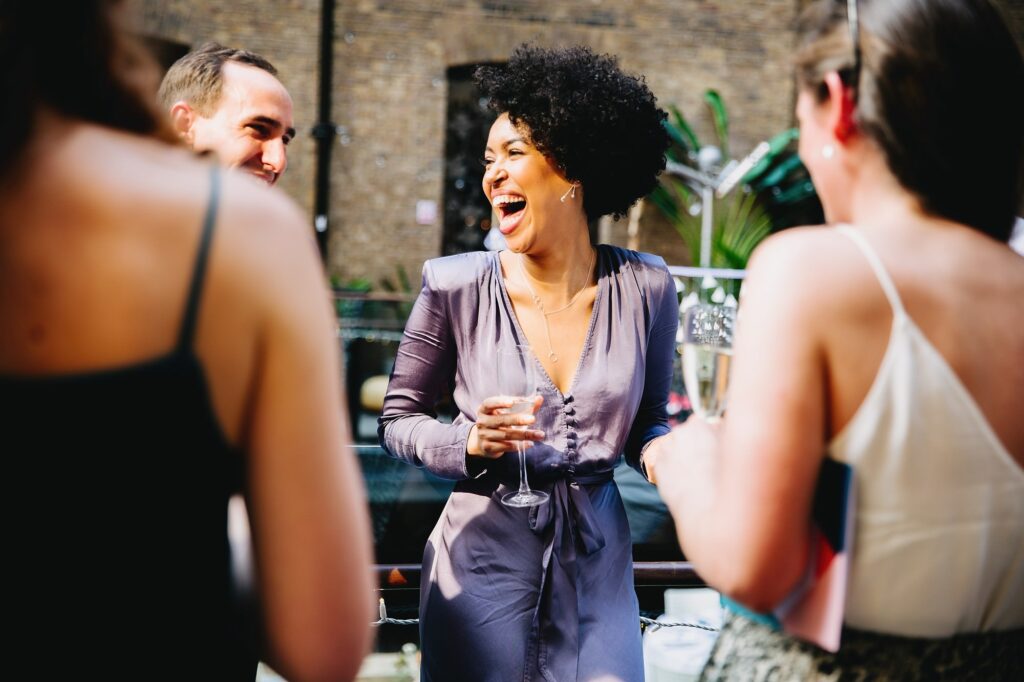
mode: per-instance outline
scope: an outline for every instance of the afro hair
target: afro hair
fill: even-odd
[[[668,115],[656,105],[656,99],[642,78],[624,74],[613,56],[596,54],[584,46],[554,49],[546,49],[524,44],[518,47],[504,65],[479,67],[475,74],[478,87],[494,113],[507,113],[512,123],[529,135],[530,141],[540,152],[551,158],[567,179],[580,183],[584,189],[584,210],[590,221],[608,213],[621,218],[634,203],[655,188],[658,174],[665,168],[665,153],[670,141],[662,123]]]

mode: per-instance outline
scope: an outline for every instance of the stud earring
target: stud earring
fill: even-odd
[[[827,144],[822,147],[821,153],[822,157],[826,159],[830,159],[834,157],[835,153],[835,146],[831,144]]]
[[[560,201],[565,204],[566,197],[570,197],[574,200],[576,195],[576,190],[577,184],[573,183],[567,191],[561,196]]]

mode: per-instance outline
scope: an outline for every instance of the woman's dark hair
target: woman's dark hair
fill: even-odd
[[[477,84],[494,112],[508,114],[513,125],[524,126],[532,144],[552,160],[568,179],[580,183],[584,189],[584,211],[590,220],[608,214],[623,216],[631,205],[655,187],[658,173],[665,168],[665,152],[670,142],[662,124],[667,114],[656,106],[656,99],[642,79],[622,73],[613,56],[595,54],[585,46],[550,50],[523,44],[515,50],[506,65],[479,67],[476,73]]]
[[[1008,240],[1024,191],[1024,58],[1003,16],[990,0],[858,0],[862,67],[854,84],[854,53],[848,24],[846,0],[823,0],[808,8],[800,22],[801,46],[795,59],[800,87],[815,93],[819,101],[828,96],[823,81],[826,73],[836,70],[854,90],[856,101],[855,120],[860,130],[879,145],[893,174],[904,188],[917,197],[925,211],[972,227],[1004,242]]]
[[[0,89],[7,103],[0,110],[0,157],[6,160],[5,168],[12,168],[10,161],[18,158],[30,141],[36,114],[42,107],[64,116],[141,134],[156,134],[168,140],[173,139],[155,105],[155,91],[158,75],[148,54],[118,26],[120,0],[77,0],[59,5],[58,11],[48,2],[17,0],[0,0]]]

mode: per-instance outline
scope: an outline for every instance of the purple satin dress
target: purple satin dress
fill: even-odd
[[[585,344],[569,393],[562,394],[538,365],[543,403],[535,422],[547,437],[527,450],[530,486],[550,493],[548,502],[530,509],[506,507],[499,498],[518,486],[518,456],[511,452],[494,461],[475,457],[467,470],[466,442],[479,404],[487,397],[500,394],[494,366],[495,348],[527,343],[506,292],[497,253],[476,252],[427,261],[423,270],[423,285],[399,348],[378,428],[382,445],[391,455],[457,482],[424,552],[420,608],[422,680],[436,682],[570,682],[574,680],[643,681],[641,640],[633,581],[630,530],[611,472],[622,453],[635,468],[645,444],[669,431],[666,409],[678,319],[676,288],[661,258],[602,244],[597,255],[598,290]],[[452,387],[459,414],[451,425],[436,420],[435,404]]]

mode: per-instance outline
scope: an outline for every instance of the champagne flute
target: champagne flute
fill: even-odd
[[[536,370],[537,364],[530,347],[526,345],[517,345],[499,349],[497,355],[497,374],[499,389],[504,395],[512,396],[514,403],[507,409],[508,414],[529,414],[533,412],[536,393]],[[500,500],[506,505],[514,507],[528,507],[541,504],[548,499],[547,493],[531,490],[528,483],[527,476],[525,451],[529,444],[523,440],[514,440],[518,455],[520,478],[518,490],[504,495]],[[512,428],[525,431],[528,427],[524,425]]]
[[[713,422],[719,420],[726,409],[729,375],[732,353],[732,340],[736,311],[734,307],[709,304],[694,304],[685,309],[683,323],[683,381],[694,412],[708,421]]]

